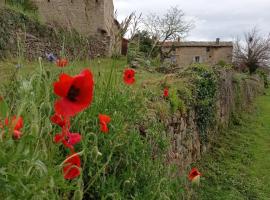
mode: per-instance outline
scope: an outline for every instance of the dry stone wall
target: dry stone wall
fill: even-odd
[[[202,154],[210,147],[213,140],[216,140],[221,129],[227,127],[232,119],[233,113],[238,113],[246,109],[259,94],[262,94],[264,87],[263,81],[259,77],[237,74],[231,70],[218,70],[218,90],[216,100],[216,110],[215,117],[216,115],[214,126],[207,132],[208,136],[208,142],[204,143],[200,137],[200,133],[196,119],[197,119],[195,108],[191,106],[185,113],[178,111],[168,117],[161,119],[165,126],[166,134],[170,141],[170,149],[167,156],[169,164],[175,164],[180,168],[179,173],[186,169],[186,167],[200,159]],[[161,115],[157,112],[157,116]]]

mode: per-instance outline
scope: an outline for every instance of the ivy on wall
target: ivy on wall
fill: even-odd
[[[218,85],[217,81],[217,77],[212,68],[202,65],[197,65],[190,68],[193,74],[195,87],[194,92],[194,97],[196,98],[195,105],[196,121],[199,131],[200,136],[202,143],[207,143],[208,141],[207,133],[212,126],[214,125],[216,116],[216,107],[217,89]]]

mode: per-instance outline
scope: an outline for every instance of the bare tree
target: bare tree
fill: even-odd
[[[153,50],[158,46],[160,51],[161,56],[161,60],[174,49],[173,45],[169,51],[164,51],[162,47],[166,41],[171,41],[176,40],[176,39],[181,37],[181,38],[185,37],[192,28],[193,28],[194,24],[192,21],[188,21],[185,19],[185,15],[183,11],[177,7],[171,7],[171,8],[167,10],[166,14],[160,17],[160,16],[155,13],[149,14],[144,21],[144,25],[146,30],[155,40],[153,47],[149,54],[149,58],[151,55]]]
[[[267,37],[263,37],[259,35],[259,33],[256,28],[255,28],[245,34],[245,40],[242,42],[238,39],[235,44],[234,51],[234,55],[235,63],[239,66],[244,66],[248,68],[250,73],[251,74],[255,72],[260,67],[265,67],[269,65],[270,59],[270,33]]]

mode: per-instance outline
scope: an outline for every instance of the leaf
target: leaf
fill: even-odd
[[[9,110],[7,103],[0,97],[0,118],[6,118],[8,114]]]

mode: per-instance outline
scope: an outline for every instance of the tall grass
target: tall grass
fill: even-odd
[[[61,165],[67,154],[67,150],[53,142],[54,135],[62,130],[51,124],[49,118],[54,112],[53,106],[56,97],[53,93],[52,83],[58,79],[58,75],[63,71],[70,74],[76,74],[81,70],[82,66],[87,67],[89,63],[75,63],[64,69],[59,69],[54,66],[41,61],[25,75],[24,68],[15,70],[12,78],[1,83],[0,94],[10,106],[10,115],[23,116],[25,123],[23,130],[23,137],[15,142],[10,135],[0,140],[0,197],[4,199],[179,199],[181,195],[181,188],[179,188],[179,179],[171,177],[173,170],[164,164],[168,141],[164,137],[164,127],[155,119],[147,119],[149,124],[146,134],[141,134],[138,127],[145,119],[147,92],[141,89],[139,85],[129,87],[123,84],[122,77],[125,61],[121,60],[104,60],[100,62],[96,61],[92,62],[90,69],[94,72],[95,85],[94,100],[88,109],[72,119],[71,132],[78,132],[82,134],[83,138],[81,143],[75,147],[82,159],[82,172],[80,177],[71,181],[64,180]],[[109,134],[104,134],[99,131],[98,117],[99,113],[110,115],[112,119],[109,128]]]

